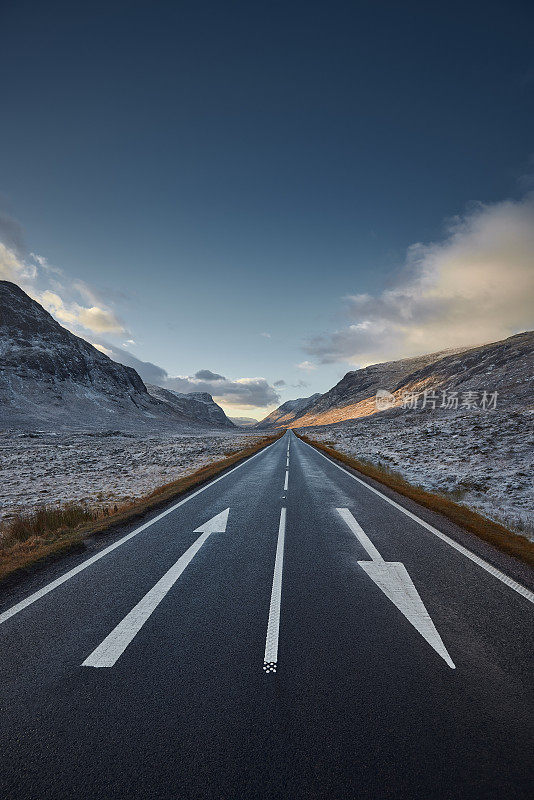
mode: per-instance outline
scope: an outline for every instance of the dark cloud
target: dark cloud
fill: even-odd
[[[209,381],[217,381],[222,380],[222,381],[226,380],[225,376],[212,372],[206,369],[202,369],[195,373],[195,378],[202,380]]]
[[[194,377],[177,377],[169,378],[160,385],[182,393],[201,392],[208,392],[219,402],[242,407],[263,407],[280,402],[279,393],[263,378],[243,378],[235,380],[228,379],[216,374],[215,379],[205,380],[197,377],[199,373]],[[199,372],[209,372],[203,370]]]
[[[295,383],[289,385],[284,379],[280,379],[276,381],[272,384],[276,387],[284,387],[288,386],[291,388],[304,388],[310,385],[305,380],[299,380]]]
[[[0,240],[5,246],[14,251],[19,255],[25,251],[25,246],[23,230],[21,225],[11,216],[0,208]]]
[[[150,362],[141,361],[130,353],[105,341],[97,341],[96,343],[100,345],[106,349],[106,354],[115,361],[129,367],[133,367],[141,377],[144,382],[153,384],[164,385],[167,378],[167,372],[162,368]]]
[[[134,368],[145,382],[155,384],[185,394],[196,392],[206,392],[212,395],[218,401],[231,405],[254,408],[258,407],[262,408],[279,402],[281,395],[263,378],[244,378],[232,380],[206,369],[197,371],[193,377],[187,376],[169,377],[167,372],[162,368],[150,362],[141,361],[130,353],[103,340],[92,340],[106,349],[108,355],[115,361]]]

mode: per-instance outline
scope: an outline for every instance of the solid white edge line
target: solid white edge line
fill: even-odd
[[[0,625],[6,621],[61,585],[146,529],[201,493],[266,451],[280,440],[276,441],[259,451],[231,469],[200,488],[138,528],[123,537],[119,540],[80,564],[7,610],[0,614]]]
[[[275,673],[277,668],[280,617],[284,550],[286,521],[286,509],[284,506],[281,510],[272,587],[266,638],[263,669],[267,673]]]
[[[534,603],[534,593],[505,574],[475,554],[411,512],[359,478],[335,462],[322,452],[306,442],[303,442],[331,464],[336,467],[355,480],[370,491],[380,497],[439,538],[489,573],[532,603]]]

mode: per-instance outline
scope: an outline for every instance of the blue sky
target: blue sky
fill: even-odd
[[[24,3],[2,4],[0,70],[4,78],[0,135],[0,235],[20,267],[6,257],[3,277],[15,277],[67,325],[107,350],[118,347],[161,367],[180,389],[211,387],[194,374],[207,369],[228,379],[219,396],[229,413],[261,416],[278,401],[326,390],[354,365],[507,335],[529,324],[521,298],[529,269],[533,141],[534,19],[531,3],[267,2]],[[488,273],[494,295],[473,327],[470,312],[479,290],[486,296]],[[516,274],[521,291],[502,301],[503,274]],[[479,271],[480,253],[498,253],[498,259]],[[262,377],[265,383],[244,383],[241,395],[235,380]],[[510,242],[523,241],[520,257]]]

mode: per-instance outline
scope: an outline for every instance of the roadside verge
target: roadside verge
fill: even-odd
[[[461,527],[503,552],[534,568],[534,543],[520,535],[468,508],[457,503],[442,495],[432,493],[409,483],[400,476],[347,455],[294,430],[296,436],[309,445],[323,452],[333,459],[355,470],[363,476],[368,477],[425,507],[442,515]]]
[[[265,437],[249,447],[231,454],[225,458],[207,465],[186,476],[157,488],[150,493],[129,503],[114,507],[112,511],[108,510],[97,512],[71,505],[38,509],[34,512],[16,518],[0,529],[0,584],[8,578],[16,578],[30,567],[51,558],[56,558],[70,551],[84,549],[84,539],[107,532],[138,519],[220,475],[267,447],[283,435],[284,431],[280,434]]]

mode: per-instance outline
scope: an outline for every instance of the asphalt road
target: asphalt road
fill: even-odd
[[[144,524],[38,572],[0,598],[0,796],[7,798],[99,798],[328,799],[531,798],[534,775],[532,757],[532,657],[534,597],[527,584],[509,577],[497,553],[482,561],[451,538],[411,504],[377,492],[289,433],[276,443]]]

